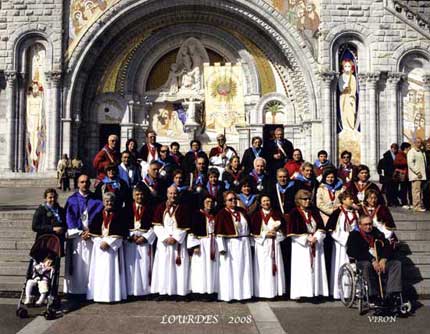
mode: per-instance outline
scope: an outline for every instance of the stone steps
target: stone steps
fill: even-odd
[[[56,174],[55,172],[44,177],[35,175],[34,177],[29,177],[29,173],[25,174],[16,173],[9,175],[7,175],[0,177],[0,187],[20,188],[29,187],[56,187],[57,183]]]

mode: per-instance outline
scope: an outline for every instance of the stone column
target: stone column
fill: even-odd
[[[122,148],[126,146],[126,143],[129,138],[134,138],[135,107],[137,104],[134,100],[130,100],[127,105],[125,113],[125,115],[122,120],[120,124],[121,132],[121,139],[120,147]]]
[[[423,75],[424,91],[424,108],[425,128],[425,139],[429,138],[430,136],[430,74],[425,74],[427,75]]]
[[[63,147],[63,153],[65,153],[69,155],[70,159],[72,159],[77,156],[79,156],[79,143],[80,139],[79,138],[81,122],[81,117],[79,112],[77,112],[73,117],[72,123],[68,120],[62,119],[63,125],[63,132],[65,126],[67,127],[71,126],[71,130],[73,141],[69,139],[70,147],[67,152],[66,150],[65,152],[65,147]]]
[[[7,148],[6,146],[7,154],[6,153],[7,160],[7,170],[11,172],[15,171],[14,157],[15,149],[15,107],[16,85],[17,75],[16,71],[6,71],[5,75],[7,82],[7,102],[8,100],[6,116],[7,122]]]
[[[24,172],[25,170],[24,166],[25,164],[24,158],[26,153],[25,154],[26,126],[26,84],[25,80],[26,74],[21,72],[18,79],[19,85],[18,83],[19,91],[18,89],[19,94],[18,125],[17,130],[18,130],[16,155],[17,166],[16,170],[19,172]]]
[[[369,124],[367,108],[366,89],[366,85],[367,73],[358,73],[359,93],[359,98],[358,115],[360,123],[361,135],[360,145],[361,147],[360,152],[361,150],[361,162],[364,163],[368,161],[368,153],[369,147],[368,149],[369,143],[368,139],[369,127],[368,129]]]
[[[51,130],[48,137],[47,142],[48,151],[47,164],[47,171],[54,171],[56,170],[59,157],[59,132],[59,125],[60,116],[61,112],[60,103],[61,73],[60,71],[52,71],[47,73],[47,77],[50,81],[51,85],[50,92],[50,105],[49,112],[51,116],[50,121]],[[69,154],[71,152],[64,152]]]
[[[400,139],[399,130],[399,117],[398,94],[398,84],[401,79],[401,73],[393,72],[389,72],[387,80],[387,94],[389,98],[387,117],[386,127],[383,128],[388,130],[386,134],[387,138],[387,144],[390,145],[393,143],[399,143]]]
[[[323,143],[322,147],[328,151],[329,155],[333,159],[335,155],[334,149],[333,140],[336,136],[336,122],[335,118],[333,114],[332,97],[331,86],[333,81],[336,76],[336,72],[324,72],[320,74],[321,80],[321,113],[323,132]],[[334,120],[334,122],[331,121]]]
[[[378,144],[377,118],[376,91],[377,82],[379,79],[380,73],[369,73],[367,76],[367,90],[369,118],[369,131],[367,140],[369,144],[369,154],[367,162],[370,172],[372,179],[375,179],[377,176],[377,168],[378,156],[378,152],[377,148]]]

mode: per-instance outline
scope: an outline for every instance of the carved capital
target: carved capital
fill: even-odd
[[[60,71],[49,71],[44,73],[48,82],[51,83],[54,87],[58,87],[60,85],[62,77],[62,72]]]
[[[366,81],[369,86],[372,87],[376,87],[377,81],[378,81],[380,77],[380,73],[376,72],[378,73],[367,73],[366,77]]]
[[[17,72],[15,71],[5,71],[5,77],[8,84],[9,85],[14,85],[16,83],[17,77]]]
[[[336,72],[332,71],[328,71],[330,72],[320,72],[319,75],[323,83],[330,85],[333,80],[334,80],[336,76]]]
[[[387,77],[387,83],[388,85],[396,87],[398,83],[402,80],[403,74],[404,73],[398,72],[388,72]]]
[[[426,74],[422,76],[423,83],[426,88],[430,88],[430,74]]]

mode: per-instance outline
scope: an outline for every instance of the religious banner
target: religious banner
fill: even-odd
[[[26,105],[26,133],[25,152],[26,156],[25,163],[25,172],[39,172],[45,157],[46,145],[46,125],[45,102],[45,87],[44,66],[46,55],[46,51],[41,44],[35,44],[29,51],[30,76],[27,84]]]
[[[245,114],[243,90],[243,72],[240,64],[234,65],[227,63],[223,66],[216,62],[214,66],[207,64],[204,65],[205,99],[205,124],[206,130],[213,131],[217,133],[226,133],[224,132],[236,133],[235,126],[245,126]]]
[[[424,73],[422,69],[417,68],[408,73],[407,84],[403,85],[403,115],[403,132],[404,140],[412,143],[417,138],[425,139],[425,107],[424,90],[422,76]]]

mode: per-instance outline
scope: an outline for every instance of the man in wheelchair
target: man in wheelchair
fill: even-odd
[[[373,227],[373,223],[371,217],[365,215],[360,217],[359,222],[358,229],[350,232],[347,243],[347,255],[355,261],[358,269],[362,271],[363,279],[368,283],[369,301],[376,304],[381,301],[383,306],[394,306],[402,299],[401,295],[402,289],[402,270],[400,261],[393,259],[393,252],[389,242],[379,230]],[[382,285],[382,281],[386,281],[385,294]]]

